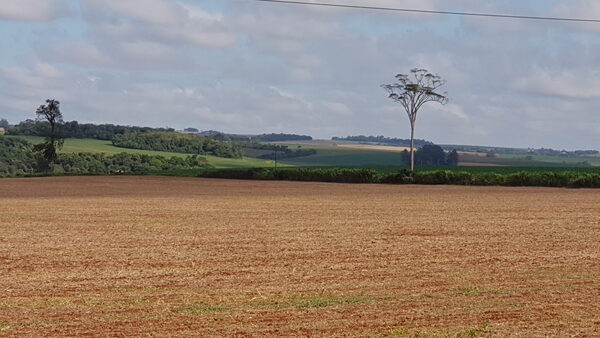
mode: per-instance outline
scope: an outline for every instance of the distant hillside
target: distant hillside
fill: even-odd
[[[486,153],[492,156],[496,154],[518,155],[529,156],[537,155],[538,156],[548,156],[555,157],[574,158],[581,157],[596,156],[600,154],[600,152],[596,150],[577,150],[573,151],[561,150],[557,150],[546,148],[511,148],[503,147],[485,146],[463,145],[440,145],[446,150],[455,149],[458,151],[465,152]]]
[[[370,136],[358,135],[360,136],[333,137],[332,140],[337,141],[346,141],[355,142],[372,143],[383,144],[399,146],[403,146],[405,147],[410,146],[410,139],[389,138],[382,136]],[[415,146],[420,147],[424,145],[433,145],[433,142],[421,139],[415,139],[414,142]]]

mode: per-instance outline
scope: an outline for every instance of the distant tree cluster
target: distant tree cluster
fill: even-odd
[[[109,124],[81,124],[76,121],[72,121],[62,123],[57,131],[61,138],[88,138],[104,140],[111,140],[116,135],[138,132],[165,131],[174,131],[173,129],[167,128],[153,128],[147,127],[125,126]],[[27,120],[7,129],[7,135],[46,136],[49,126],[48,121],[41,121]]]
[[[131,154],[123,153],[112,155],[108,155],[101,153],[78,153],[58,154],[55,160],[47,167],[40,167],[38,155],[34,150],[34,146],[25,140],[0,136],[0,177],[8,177],[34,175],[38,173],[65,174],[103,174],[126,173],[142,173],[152,171],[160,171],[184,169],[193,169],[209,167],[206,158],[194,155],[185,158],[177,157],[168,158],[161,156],[154,156],[139,154]]]
[[[252,138],[254,141],[263,142],[272,142],[293,141],[307,141],[312,140],[311,136],[304,135],[288,134],[280,133],[278,134],[272,133],[270,134],[264,134],[258,135]]]
[[[336,137],[331,138],[334,141],[349,141],[353,142],[374,143],[391,145],[398,146],[402,146],[406,147],[410,146],[411,141],[410,139],[390,138],[382,136],[368,136],[360,135],[358,136]],[[415,146],[420,147],[426,145],[432,145],[432,142],[421,139],[414,139]]]
[[[452,166],[457,166],[459,161],[459,156],[456,150],[453,150],[447,153],[438,145],[424,145],[415,152],[415,164],[423,166],[439,166],[443,165]],[[401,153],[403,165],[410,165],[410,154],[406,149]]]
[[[225,140],[220,140],[214,137],[203,137],[195,135],[172,132],[149,132],[139,133],[128,133],[115,135],[112,140],[114,146],[125,148],[172,152],[192,154],[209,155],[231,158],[242,158],[242,149],[232,142]]]
[[[9,122],[5,118],[1,118],[0,121],[0,128],[5,128],[5,129],[9,127],[10,126]]]

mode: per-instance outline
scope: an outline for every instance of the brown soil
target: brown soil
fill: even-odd
[[[488,187],[356,185],[316,183],[272,182],[153,177],[66,177],[62,178],[0,179],[0,336],[270,336],[274,335],[333,336],[525,336],[600,336],[600,193],[596,190]]]

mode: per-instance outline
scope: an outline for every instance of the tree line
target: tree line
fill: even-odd
[[[303,135],[290,134],[280,133],[271,133],[269,134],[263,134],[252,137],[252,140],[260,142],[272,142],[293,141],[309,141],[313,139],[311,136]]]
[[[285,168],[281,169],[267,168],[239,169],[223,169],[202,171],[199,176],[206,177],[236,179],[307,181],[350,183],[414,184],[421,184],[440,185],[444,184],[459,185],[504,186],[538,186],[584,188],[600,188],[600,174],[571,171],[554,172],[544,171],[537,172],[533,171],[521,171],[500,173],[490,172],[477,172],[442,170],[434,170],[418,171],[403,169],[395,173],[382,172],[374,169],[360,168],[343,168],[334,167],[330,168]]]
[[[192,155],[185,158],[179,157],[168,157],[137,154],[120,153],[113,155],[109,155],[102,153],[65,153],[57,154],[56,158],[50,163],[39,153],[34,150],[34,145],[24,139],[0,136],[0,177],[29,176],[43,174],[107,174],[130,173],[143,173],[153,171],[167,171],[183,169],[197,169],[210,167],[205,157]]]
[[[549,148],[514,148],[498,147],[482,146],[460,145],[442,145],[443,148],[447,150],[452,148],[460,151],[469,152],[486,153],[489,157],[493,157],[497,154],[502,154],[521,155],[528,156],[533,155],[548,156],[572,158],[595,156],[600,154],[599,150],[576,150],[572,151],[562,150],[557,150]]]
[[[192,154],[209,155],[230,158],[242,158],[242,150],[234,142],[225,140],[219,140],[214,137],[203,137],[191,134],[183,134],[175,132],[156,131],[150,132],[135,132],[115,135],[112,139],[113,145],[118,147],[145,150],[162,151]]]
[[[63,138],[88,138],[104,140],[111,140],[116,135],[137,132],[166,131],[175,131],[171,128],[155,128],[147,127],[127,126],[108,124],[91,124],[89,123],[81,124],[76,121],[68,121],[60,124],[57,131],[58,135]],[[16,125],[9,127],[6,131],[8,135],[15,135],[38,136],[46,137],[48,133],[50,126],[48,121],[33,120],[29,119]]]
[[[382,136],[371,136],[357,135],[359,136],[335,137],[332,138],[333,141],[348,141],[355,142],[372,143],[385,144],[397,146],[403,146],[407,147],[410,146],[411,141],[410,139],[390,138]],[[424,145],[430,145],[434,143],[426,140],[420,139],[415,139],[414,142],[415,146],[420,147]]]

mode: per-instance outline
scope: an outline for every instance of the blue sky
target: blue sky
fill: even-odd
[[[450,102],[447,106],[429,105],[422,108],[417,121],[417,137],[440,143],[579,149],[600,149],[600,72],[596,63],[600,52],[600,25],[425,15],[321,8],[253,2],[249,0],[3,0],[0,10],[0,114],[13,123],[34,117],[35,108],[47,98],[60,99],[65,119],[86,122],[198,128],[237,133],[289,132],[307,134],[320,138],[360,134],[409,137],[408,121],[400,106],[388,100],[380,85],[415,67],[424,67],[446,78]],[[593,0],[514,1],[447,0],[329,0],[335,3],[424,9],[593,18],[600,19],[600,2]]]

